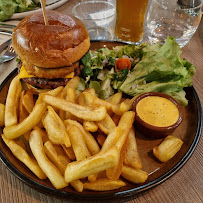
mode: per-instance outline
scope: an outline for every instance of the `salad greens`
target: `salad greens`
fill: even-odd
[[[192,86],[192,77],[197,69],[185,59],[180,58],[181,51],[179,46],[173,37],[168,37],[166,41],[163,45],[155,44],[151,45],[144,43],[137,46],[133,45],[118,46],[110,50],[108,48],[104,48],[94,51],[90,51],[81,59],[84,66],[82,69],[83,84],[85,81],[85,87],[90,86],[94,88],[94,83],[98,86],[95,89],[98,94],[101,98],[106,99],[116,91],[121,91],[128,95],[133,96],[144,93],[153,91],[158,92],[162,92],[172,96],[184,106],[186,106],[188,102],[185,95],[184,87]],[[131,70],[125,69],[119,71],[115,70],[115,61],[119,58],[128,58],[131,62]]]
[[[17,13],[32,10],[34,8],[39,7],[39,3],[36,2],[31,0],[0,0],[0,21],[2,21],[9,20],[14,13]]]

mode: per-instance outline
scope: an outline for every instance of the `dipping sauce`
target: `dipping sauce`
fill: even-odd
[[[159,127],[166,127],[172,125],[177,122],[177,121],[179,118],[179,111],[175,104],[169,100],[165,98],[157,96],[148,96],[139,101],[136,107],[136,110],[139,117],[145,122],[151,125]]]

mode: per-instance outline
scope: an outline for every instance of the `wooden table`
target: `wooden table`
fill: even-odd
[[[165,203],[169,202],[186,203],[198,203],[203,202],[203,152],[203,138],[200,138],[199,144],[191,157],[185,165],[175,174],[165,182],[147,191],[138,194],[129,198],[124,199],[120,200],[108,201],[105,200],[105,202],[147,202],[163,202]],[[67,199],[67,201],[56,199],[52,197],[47,196],[36,191],[27,186],[19,180],[0,162],[0,202],[3,203],[40,203],[44,202],[51,203],[62,203],[69,202]],[[183,48],[183,52],[182,56],[192,63],[197,67],[196,73],[193,79],[193,84],[198,94],[200,100],[203,105],[203,19],[197,31],[189,43]],[[73,6],[77,1],[71,0],[56,10],[66,13],[70,13]],[[0,78],[3,77],[1,74]]]

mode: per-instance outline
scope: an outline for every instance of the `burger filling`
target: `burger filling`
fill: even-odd
[[[43,76],[41,77],[36,76],[36,71],[32,72],[35,74],[29,74],[24,65],[20,59],[17,66],[19,70],[19,78],[23,80],[24,82],[37,88],[44,89],[52,89],[56,88],[60,86],[65,86],[70,79],[74,77],[72,76],[79,76],[80,74],[80,67],[78,62],[73,65],[73,67],[65,67],[59,68],[54,70],[54,69],[43,68],[35,67],[36,70],[37,68],[38,75]],[[65,70],[65,68],[70,68],[68,69],[73,71],[67,74],[67,70]],[[60,69],[64,69],[64,73],[66,75],[62,76],[62,74],[63,70],[59,70]],[[60,72],[60,77],[56,77],[58,76],[58,72]],[[47,77],[42,77],[44,76],[49,76]],[[41,72],[38,70],[42,70]],[[55,74],[55,79],[54,77]]]

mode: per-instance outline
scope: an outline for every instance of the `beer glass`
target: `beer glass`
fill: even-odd
[[[143,27],[146,9],[148,2],[148,0],[118,0],[116,1],[117,11],[117,17],[116,21],[115,36],[116,34],[118,40],[122,41],[133,42],[138,42],[142,40],[143,34]]]

